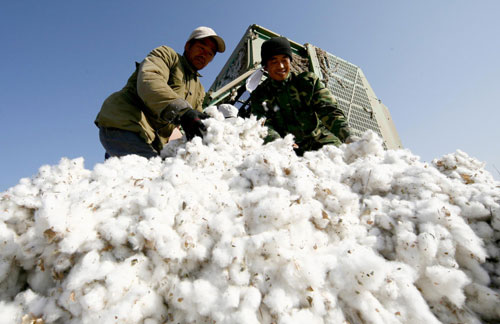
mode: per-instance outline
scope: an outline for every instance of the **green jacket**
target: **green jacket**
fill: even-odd
[[[164,146],[176,125],[175,119],[177,112],[170,111],[166,108],[169,103],[178,98],[184,99],[190,103],[193,108],[201,111],[205,92],[203,87],[199,80],[200,75],[190,66],[185,57],[175,52],[171,47],[161,46],[152,51],[136,69],[123,89],[110,95],[104,102],[95,120],[96,126],[115,128],[136,132],[149,143],[159,150]]]
[[[266,117],[265,124],[268,128],[268,136],[264,139],[268,142],[288,134],[293,134],[296,142],[299,146],[297,153],[301,154],[305,151],[318,149],[325,144],[332,144],[339,145],[346,140],[350,134],[347,121],[343,113],[338,107],[335,98],[314,73],[310,72],[304,72],[298,75],[292,72],[285,81],[276,81],[269,78],[262,82],[251,94],[251,113],[259,118]]]

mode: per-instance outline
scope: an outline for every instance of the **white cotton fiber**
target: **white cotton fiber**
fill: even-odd
[[[464,289],[471,298],[468,303],[468,306],[472,308],[476,312],[480,313],[483,317],[493,321],[500,319],[500,308],[498,307],[500,304],[500,294],[498,290],[494,290],[484,286],[474,283],[468,286]]]
[[[291,315],[287,314],[283,317],[282,323],[290,324],[297,323],[304,323],[319,324],[323,323],[323,320],[319,317],[315,315],[310,311],[306,309],[303,309],[292,313]]]
[[[20,323],[21,319],[24,314],[22,307],[16,304],[10,302],[4,301],[0,301],[0,324],[5,324]]]
[[[249,309],[243,308],[243,309],[236,312],[228,315],[226,321],[223,323],[232,323],[251,324],[260,324],[261,322],[258,318],[255,311]]]
[[[284,289],[278,288],[274,288],[264,297],[263,301],[266,306],[270,309],[271,313],[276,314],[274,315],[279,315],[292,309],[297,301],[292,298]]]
[[[205,316],[209,314],[213,306],[217,301],[219,297],[217,288],[212,285],[209,281],[200,279],[193,282],[193,300],[197,308],[196,308],[200,315]]]
[[[424,295],[429,301],[439,302],[444,297],[445,297],[460,308],[462,306],[466,298],[463,291],[463,287],[469,283],[470,279],[461,271],[456,269],[448,268],[437,265],[435,266],[430,266],[425,269],[425,277],[419,281],[419,287],[424,291]]]
[[[238,287],[234,286],[229,286],[223,293],[221,297],[222,297],[222,301],[221,305],[225,310],[230,309],[234,309],[238,307],[240,302],[240,290]]]
[[[0,323],[191,323],[253,324],[262,323],[474,323],[499,321],[500,249],[500,185],[484,168],[484,164],[459,151],[425,164],[408,150],[384,150],[381,138],[369,130],[356,142],[339,146],[327,146],[299,157],[293,152],[294,139],[291,135],[264,145],[263,139],[267,133],[263,119],[235,117],[236,107],[222,106],[223,113],[216,106],[207,108],[206,134],[187,142],[185,137],[169,142],[162,152],[162,158],[147,159],[133,155],[109,159],[88,171],[83,166],[83,159],[63,159],[55,166],[42,166],[36,176],[19,180],[20,184],[0,194]]]
[[[105,287],[101,284],[96,284],[86,287],[84,295],[81,296],[79,300],[85,310],[89,312],[98,312],[102,310],[105,306],[104,302],[106,299],[107,291]]]

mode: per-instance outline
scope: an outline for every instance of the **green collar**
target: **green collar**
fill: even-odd
[[[276,89],[282,88],[288,85],[288,84],[294,77],[293,72],[290,72],[286,79],[282,81],[277,81],[273,79],[268,76],[269,84],[274,88],[278,88]]]

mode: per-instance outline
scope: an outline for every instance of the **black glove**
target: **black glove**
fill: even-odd
[[[185,133],[188,140],[191,140],[193,137],[198,136],[203,137],[202,132],[206,132],[206,127],[201,120],[209,117],[208,115],[202,112],[192,109],[188,109],[180,118],[180,123]]]
[[[189,109],[192,109],[192,106],[186,100],[179,98],[178,98],[171,101],[162,112],[161,116],[164,121],[171,122],[173,121],[175,123],[176,118],[180,115],[182,111]]]

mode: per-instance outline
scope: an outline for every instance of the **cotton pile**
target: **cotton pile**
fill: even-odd
[[[373,132],[366,132],[359,141],[339,147],[327,146],[298,158],[292,150],[292,136],[264,145],[262,139],[267,130],[260,119],[225,118],[216,107],[208,107],[207,134],[188,142],[181,139],[168,144],[162,152],[163,158],[146,159],[136,156],[109,159],[87,171],[82,158],[71,160],[63,158],[58,165],[41,167],[38,174],[0,194],[0,323],[311,323],[494,323],[500,321],[500,184],[485,170],[482,163],[460,151],[424,164],[408,150],[384,150],[381,139]]]

